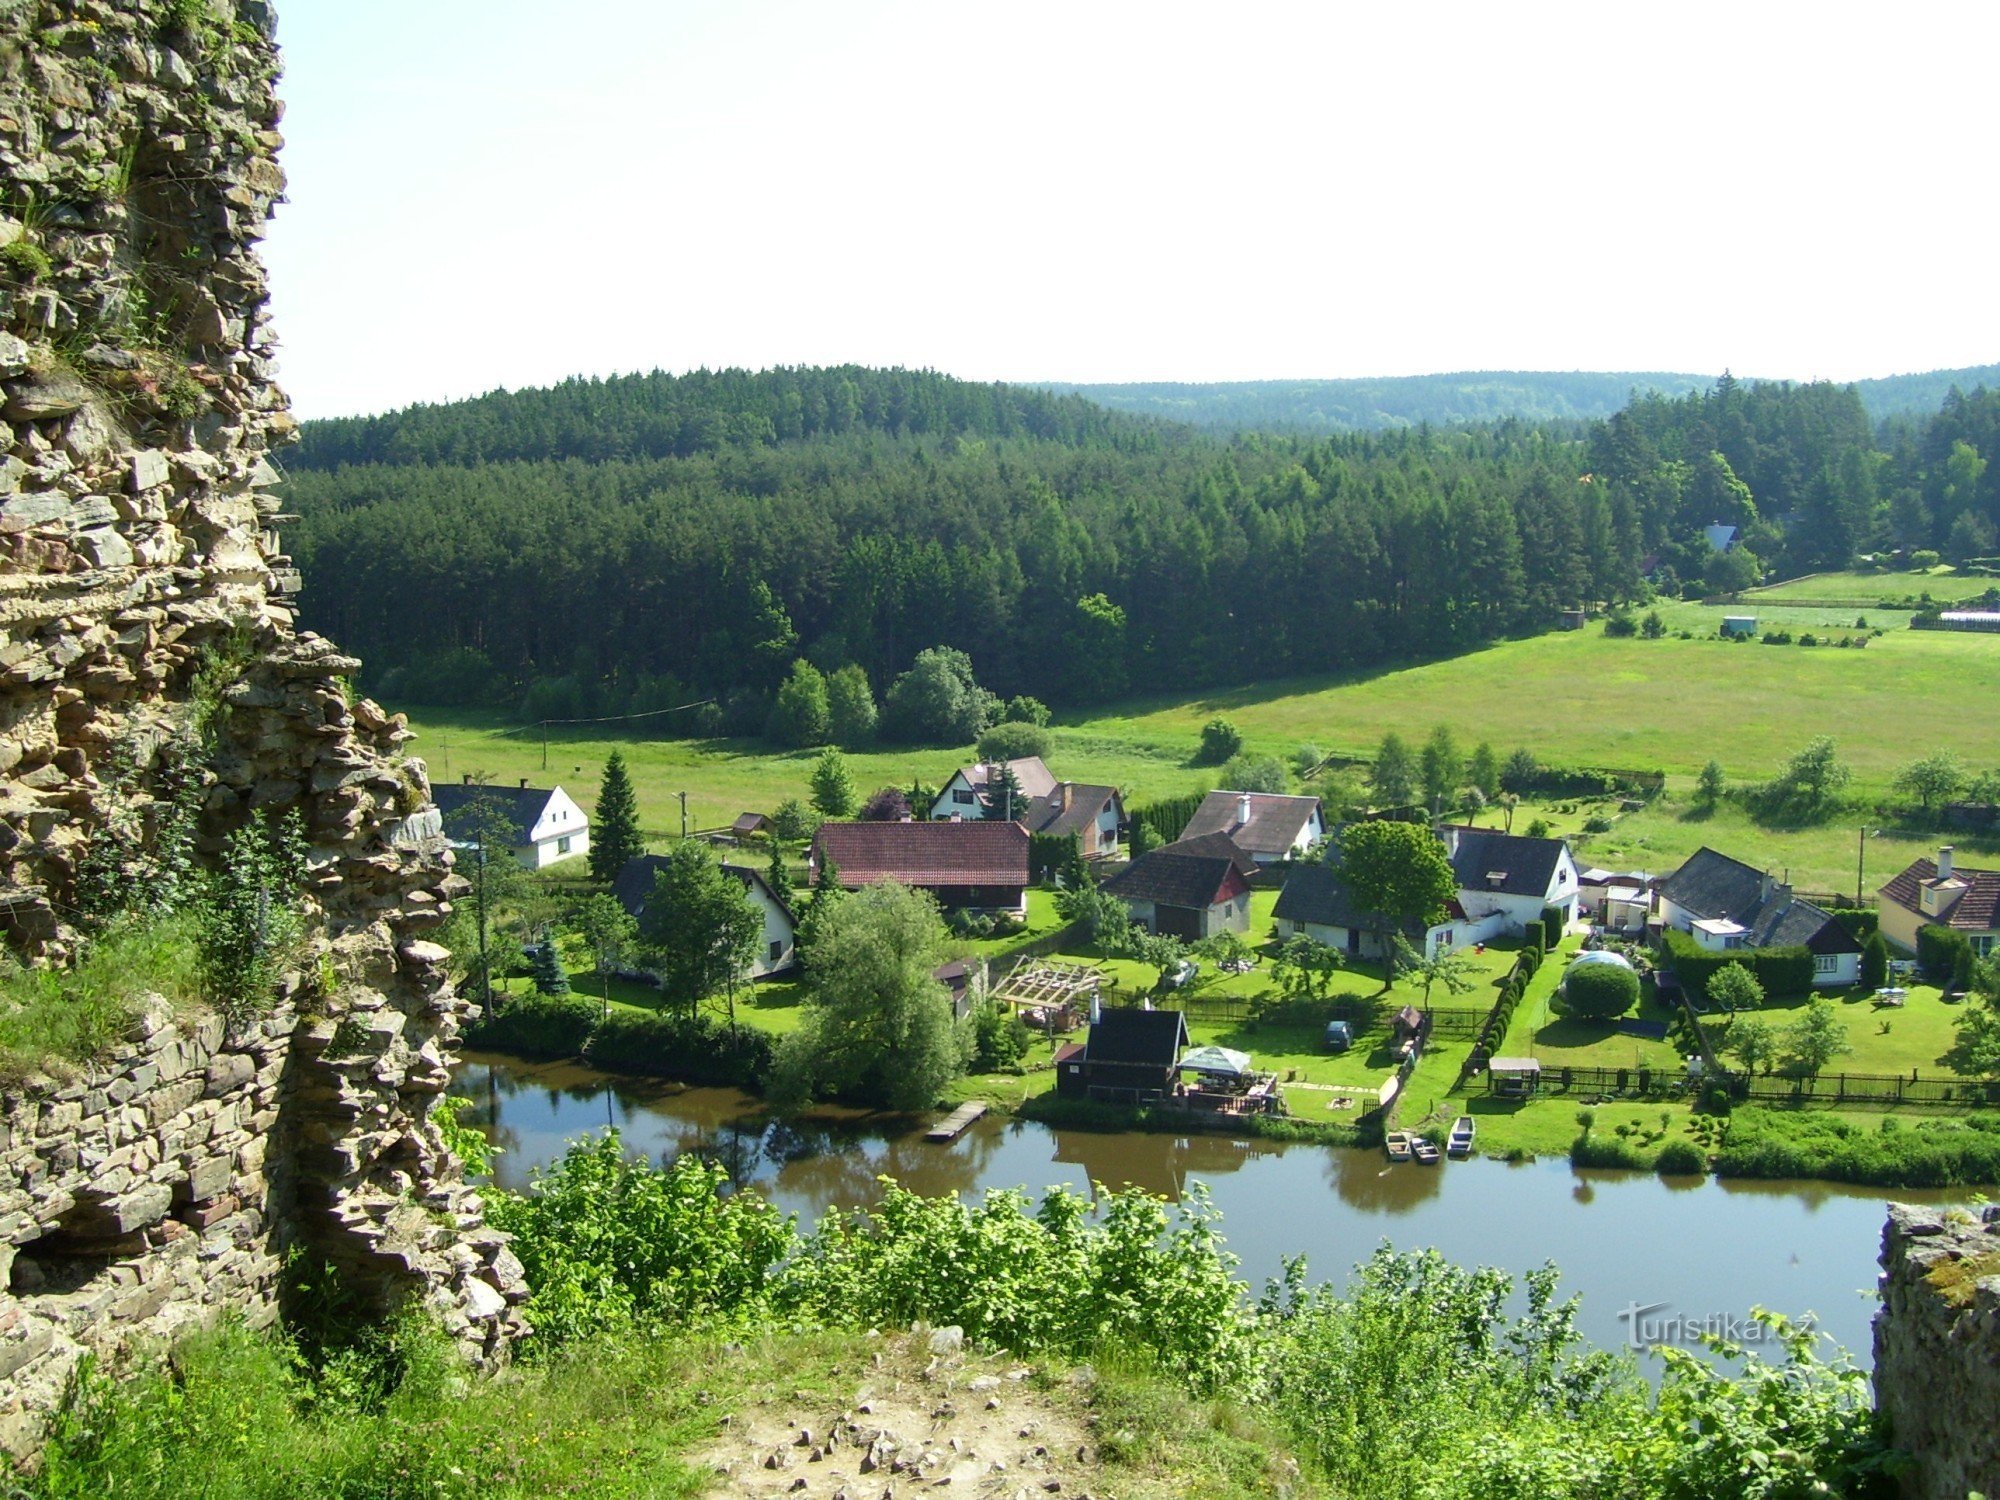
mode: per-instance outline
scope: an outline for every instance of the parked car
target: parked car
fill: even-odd
[[[1199,974],[1199,965],[1194,959],[1183,958],[1161,976],[1160,988],[1167,990],[1177,990],[1189,984]]]
[[[1327,1048],[1336,1052],[1344,1052],[1353,1045],[1353,1036],[1350,1023],[1343,1020],[1332,1020],[1327,1023],[1324,1034],[1324,1042]]]

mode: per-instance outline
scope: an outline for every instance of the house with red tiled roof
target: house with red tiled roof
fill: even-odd
[[[947,821],[935,822],[829,822],[822,825],[812,844],[811,878],[815,885],[830,858],[843,888],[854,889],[887,880],[929,891],[946,910],[971,910],[1026,915],[1025,891],[1029,881],[1029,834],[1019,823],[1007,821]]]
[[[1878,890],[1879,928],[1886,939],[1907,951],[1915,951],[1918,929],[1928,925],[1939,925],[1964,934],[1980,958],[1991,956],[2000,937],[2000,872],[1958,865],[1952,845],[1940,848],[1937,859],[1917,859]]]

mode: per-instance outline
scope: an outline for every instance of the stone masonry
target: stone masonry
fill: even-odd
[[[1874,1381],[1878,1408],[1889,1421],[1894,1445],[1912,1456],[1913,1466],[1901,1477],[1902,1493],[1914,1500],[1962,1500],[1971,1492],[2000,1496],[2000,1206],[1977,1210],[1891,1205],[1883,1242],[1882,1308],[1875,1322]]]
[[[327,1260],[366,1303],[427,1302],[475,1361],[495,1363],[519,1328],[520,1269],[429,1121],[465,1011],[433,935],[466,885],[451,870],[422,762],[403,756],[407,727],[346,688],[359,664],[294,625],[274,457],[296,426],[274,381],[258,240],[282,190],[273,14],[261,0],[0,0],[0,698],[0,934],[20,961],[61,964],[85,939],[77,904],[80,863],[112,824],[156,830],[165,811],[164,749],[204,728],[199,847],[210,857],[253,812],[298,813],[311,845],[306,947],[262,1014],[235,1027],[135,994],[136,1028],[114,1056],[29,1078],[0,1098],[0,1446],[27,1449],[79,1356],[162,1339],[230,1310],[260,1324],[276,1317],[280,1265],[293,1247]]]

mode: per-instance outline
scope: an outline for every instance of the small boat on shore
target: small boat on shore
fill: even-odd
[[[1385,1149],[1389,1159],[1393,1162],[1411,1160],[1413,1154],[1412,1137],[1409,1132],[1398,1130],[1389,1132],[1385,1138]]]
[[[1433,1142],[1421,1136],[1412,1137],[1410,1145],[1413,1156],[1418,1163],[1431,1166],[1439,1164],[1442,1154],[1439,1147]]]
[[[1475,1123],[1472,1116],[1459,1116],[1454,1123],[1448,1137],[1446,1150],[1453,1158],[1468,1158],[1472,1152],[1475,1132]]]

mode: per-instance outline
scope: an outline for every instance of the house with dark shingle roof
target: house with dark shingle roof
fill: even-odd
[[[1565,924],[1577,917],[1580,882],[1577,867],[1564,839],[1536,838],[1469,826],[1446,825],[1440,829],[1458,888],[1458,901],[1469,919],[1476,923],[1497,916],[1501,925],[1490,935],[1523,935],[1540,920],[1545,906],[1561,909]]]
[[[1354,958],[1381,959],[1387,956],[1378,919],[1358,907],[1336,866],[1308,861],[1292,866],[1273,912],[1279,938],[1304,935]],[[1470,919],[1457,899],[1452,900],[1443,919],[1425,929],[1407,926],[1402,936],[1428,958],[1443,950],[1471,945],[1499,935],[1503,921],[1496,915],[1478,923]]]
[[[1192,942],[1226,931],[1249,931],[1250,878],[1255,863],[1221,834],[1167,845],[1148,852],[1104,884],[1103,890],[1124,902],[1133,921],[1160,935],[1171,935]]]
[[[1119,829],[1124,817],[1122,798],[1115,787],[1060,781],[1048,794],[1034,798],[1019,818],[1031,834],[1073,836],[1086,859],[1115,857],[1119,847]]]
[[[1260,866],[1303,855],[1326,836],[1321,801],[1316,797],[1217,790],[1208,794],[1182,833],[1183,840],[1215,833],[1225,834]]]
[[[1113,1102],[1144,1103],[1172,1095],[1178,1085],[1178,1060],[1190,1040],[1182,1011],[1104,1008],[1093,1023],[1080,1053],[1066,1050],[1057,1057],[1057,1092]]]
[[[1917,859],[1878,890],[1879,929],[1889,941],[1914,952],[1918,930],[1927,925],[1943,926],[1966,935],[1978,957],[1990,957],[2000,945],[2000,872],[1958,865],[1953,846],[1941,847],[1936,860]]]
[[[1024,917],[1029,876],[1029,835],[1019,822],[946,820],[931,822],[827,821],[815,836],[811,856],[812,879],[816,884],[829,856],[844,888],[855,889],[886,880],[929,891],[945,909],[1001,912]]]
[[[1791,886],[1754,867],[1704,846],[1661,882],[1657,894],[1659,925],[1688,933],[1702,948],[1715,951],[1803,946],[1813,954],[1815,987],[1847,987],[1858,983],[1861,943],[1825,910],[1794,895]]]
[[[762,872],[751,867],[724,863],[720,869],[743,885],[764,916],[764,925],[758,956],[752,961],[751,977],[760,978],[790,969],[796,961],[796,913],[773,891]],[[665,856],[643,854],[627,862],[614,879],[611,893],[635,920],[642,919],[658,873],[668,862]]]
[[[442,816],[445,833],[457,848],[474,843],[482,826],[505,838],[509,851],[523,868],[535,870],[589,851],[588,818],[562,788],[532,789],[524,777],[515,789],[473,783],[469,777],[462,783],[433,786],[432,799]]]

